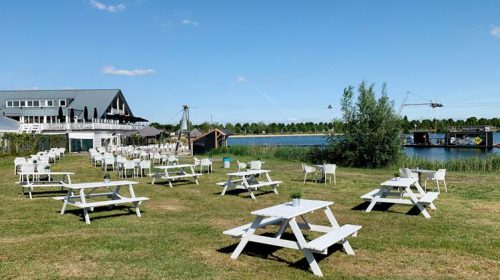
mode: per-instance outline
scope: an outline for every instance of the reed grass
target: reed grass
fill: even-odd
[[[304,147],[296,146],[265,146],[255,145],[251,146],[241,145],[235,145],[235,146],[220,148],[209,153],[212,155],[230,154],[236,156],[242,156],[251,157],[257,159],[277,159],[301,162],[318,163],[325,161],[334,162],[342,167],[346,165],[337,161],[329,155],[328,148],[313,146]],[[496,172],[500,171],[500,155],[490,155],[481,157],[470,157],[458,158],[444,161],[440,160],[431,160],[416,156],[404,156],[399,160],[387,168],[411,167],[412,168],[416,167],[435,170],[443,168],[449,171],[464,172],[468,173],[473,172]]]

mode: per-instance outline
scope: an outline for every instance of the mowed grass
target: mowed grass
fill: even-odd
[[[310,271],[301,251],[249,244],[238,260],[231,260],[229,256],[238,241],[222,234],[224,230],[253,221],[250,211],[289,201],[290,192],[300,190],[305,198],[334,201],[333,212],[340,223],[358,224],[363,226],[357,238],[349,239],[357,255],[349,256],[335,247],[326,258],[318,254],[319,264],[326,279],[498,279],[500,250],[500,174],[448,174],[449,193],[442,193],[436,203],[438,210],[430,210],[431,220],[415,214],[408,206],[392,206],[365,214],[360,196],[376,187],[379,183],[391,177],[393,170],[375,170],[339,168],[337,172],[338,184],[302,183],[300,163],[287,161],[267,160],[264,167],[271,170],[273,179],[283,181],[279,195],[267,193],[258,196],[256,201],[251,200],[246,193],[230,192],[225,197],[220,196],[221,188],[214,183],[227,179],[220,158],[214,164],[215,173],[201,176],[200,186],[190,183],[175,183],[173,190],[165,185],[150,185],[150,178],[133,178],[141,183],[135,187],[136,195],[151,198],[141,208],[143,216],[139,219],[128,207],[118,207],[110,211],[106,208],[90,213],[91,225],[86,225],[79,210],[72,210],[62,216],[58,214],[63,203],[49,198],[55,194],[38,195],[32,201],[22,195],[13,174],[13,158],[7,157],[0,160],[0,279],[56,279],[63,278],[96,279],[318,279]],[[61,162],[54,165],[53,170],[76,172],[73,182],[102,181],[102,169],[92,167],[86,154],[65,156]],[[324,218],[319,211],[310,216],[313,222],[324,223]],[[241,156],[240,161],[250,160]],[[308,234],[309,239],[317,234]]]

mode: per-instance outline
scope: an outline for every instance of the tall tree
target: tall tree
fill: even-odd
[[[70,121],[68,122],[72,123],[70,122],[74,122],[74,117],[75,117],[74,113],[74,109],[72,108],[71,107],[69,114]]]
[[[88,109],[86,105],[84,108],[84,113],[83,111],[84,115],[84,121],[87,122],[88,120]]]
[[[59,122],[63,122],[64,121],[64,117],[63,110],[61,106],[59,106],[58,112],[58,116]]]
[[[98,118],[98,116],[97,109],[98,108],[94,107],[93,117],[96,121]]]
[[[337,161],[341,161],[345,164],[353,166],[369,167],[373,168],[377,167],[386,166],[391,163],[397,161],[402,154],[402,148],[400,140],[401,132],[401,121],[387,95],[385,83],[382,87],[381,95],[377,100],[373,84],[368,86],[364,81],[359,85],[358,92],[357,102],[355,102],[355,96],[354,87],[350,86],[344,89],[342,101],[342,109],[344,125],[344,132],[343,137],[339,139],[331,136],[330,141],[333,153]]]

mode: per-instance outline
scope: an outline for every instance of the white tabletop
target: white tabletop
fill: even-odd
[[[327,201],[301,199],[300,206],[292,206],[292,202],[285,203],[263,209],[251,212],[251,214],[259,216],[263,216],[279,218],[288,219],[320,209],[328,206],[333,205],[333,202]]]
[[[74,184],[69,184],[63,183],[64,187],[71,189],[85,189],[90,188],[109,187],[139,184],[137,183],[139,182],[131,181],[110,181],[109,183],[105,183],[104,181],[100,182],[90,182]]]
[[[419,169],[412,169],[409,171],[417,173],[435,173],[436,171],[437,170],[433,170]]]
[[[418,178],[398,178],[400,179],[393,178],[393,179],[386,181],[380,184],[381,186],[396,187],[408,187],[414,184],[418,181]]]
[[[153,168],[162,169],[171,169],[180,168],[193,167],[196,165],[190,164],[180,164],[178,165],[172,165],[160,166],[156,166]]]
[[[228,176],[246,176],[260,174],[264,173],[268,173],[271,171],[269,170],[264,170],[260,169],[258,170],[253,170],[243,171],[239,172],[227,173]]]

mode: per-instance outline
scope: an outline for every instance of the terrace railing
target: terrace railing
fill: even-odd
[[[20,129],[21,132],[32,132],[53,131],[70,131],[93,130],[112,130],[131,131],[143,129],[145,125],[127,124],[105,123],[100,123],[90,122],[88,123],[58,123],[36,124],[21,124]]]

